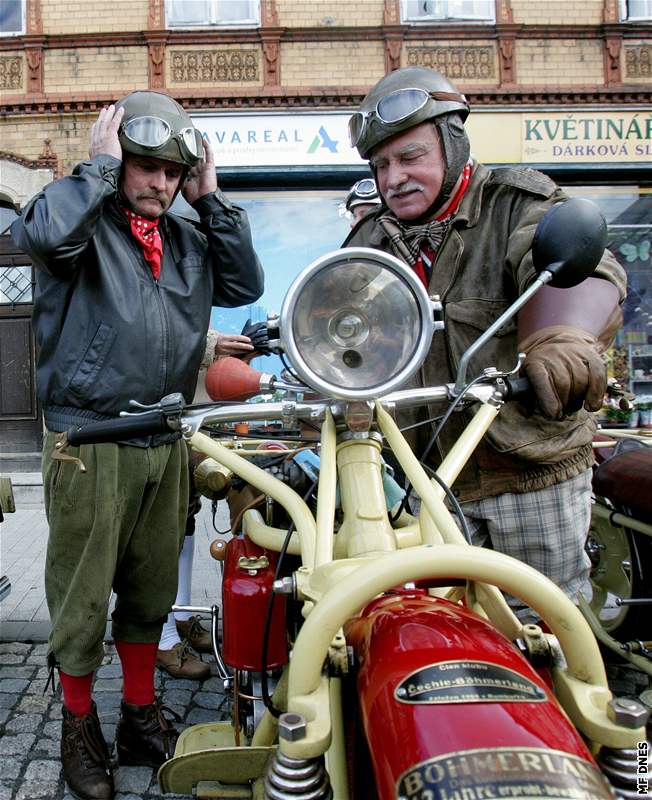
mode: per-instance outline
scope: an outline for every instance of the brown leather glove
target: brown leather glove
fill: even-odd
[[[519,349],[527,354],[522,368],[533,387],[539,409],[546,417],[559,420],[583,407],[590,411],[597,411],[602,407],[607,381],[606,366],[601,357],[601,348],[595,336],[585,330],[564,325],[556,325],[541,329],[530,335],[519,345]]]

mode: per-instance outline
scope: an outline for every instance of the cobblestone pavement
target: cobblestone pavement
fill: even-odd
[[[74,800],[63,781],[59,757],[61,722],[61,695],[59,685],[54,695],[51,687],[44,693],[48,670],[45,664],[47,645],[25,642],[7,643],[0,643],[0,800]],[[192,724],[215,721],[229,717],[228,701],[213,663],[211,678],[203,682],[175,679],[157,669],[157,691],[164,704],[179,714],[184,722],[175,724],[179,731]],[[93,691],[102,728],[110,749],[113,745],[120,706],[122,682],[120,663],[114,646],[107,643],[104,661],[96,674]],[[148,800],[163,797],[157,785],[155,770],[145,767],[119,767],[115,766],[116,800]],[[166,794],[165,799],[179,796]]]

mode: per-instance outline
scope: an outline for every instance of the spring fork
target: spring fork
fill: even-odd
[[[297,759],[289,758],[278,749],[271,759],[265,779],[264,788],[264,800],[332,800],[332,792],[329,779],[324,766],[323,757],[311,759]]]
[[[600,751],[597,760],[601,769],[609,781],[617,797],[623,800],[632,800],[641,796],[637,790],[638,780],[638,754],[636,749],[620,749],[603,747]]]

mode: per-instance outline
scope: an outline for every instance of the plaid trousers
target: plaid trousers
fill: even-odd
[[[542,490],[521,494],[509,493],[461,504],[474,543],[514,557],[543,573],[573,600],[580,591],[591,595],[588,579],[590,568],[590,561],[584,549],[585,541],[589,529],[591,509],[591,470],[587,470],[573,478]],[[509,597],[507,601],[523,622],[536,621],[536,615],[519,600]]]

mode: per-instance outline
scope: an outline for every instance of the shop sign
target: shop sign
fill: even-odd
[[[534,163],[625,162],[650,162],[652,158],[652,111],[630,112],[614,112],[601,113],[591,112],[522,114],[522,130],[521,135],[522,161]]]
[[[348,139],[348,113],[317,114],[303,112],[292,114],[283,113],[265,114],[228,114],[192,115],[193,122],[212,146],[217,167],[260,166],[316,166],[359,165],[364,163],[355,149],[351,148]]]

